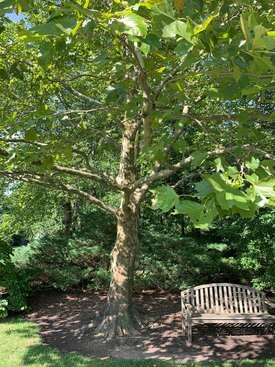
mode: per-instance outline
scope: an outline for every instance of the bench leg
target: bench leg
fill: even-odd
[[[187,337],[186,344],[188,347],[192,346],[192,322],[187,322]]]
[[[182,329],[185,336],[186,334],[186,322],[184,314],[182,314]]]

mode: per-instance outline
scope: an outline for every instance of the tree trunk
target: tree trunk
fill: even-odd
[[[127,189],[122,192],[120,209],[117,215],[117,235],[115,245],[111,254],[111,281],[108,296],[107,305],[104,314],[103,319],[96,332],[103,335],[108,338],[125,335],[133,335],[138,334],[140,323],[132,301],[133,282],[135,261],[139,245],[138,238],[139,207],[140,203],[137,192],[131,194],[129,189],[136,179],[135,154],[136,148],[135,143],[138,130],[138,122],[125,119],[123,127],[122,143],[121,152],[119,173],[116,180]]]
[[[138,330],[140,326],[140,322],[132,300],[133,281],[135,261],[139,245],[138,240],[138,210],[132,208],[132,206],[123,205],[118,215],[117,230],[117,236],[115,244],[111,254],[111,281],[108,294],[108,298],[102,322],[97,329],[97,333],[102,334],[108,338],[112,338],[118,336],[139,334]]]
[[[63,203],[63,213],[64,211],[63,222],[64,234],[65,236],[69,236],[70,235],[72,231],[73,217],[73,210],[71,201],[66,201],[68,202]]]

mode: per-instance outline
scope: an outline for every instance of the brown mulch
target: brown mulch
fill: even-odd
[[[32,312],[27,315],[28,319],[40,325],[42,338],[45,344],[67,352],[75,352],[95,358],[106,359],[131,359],[135,360],[146,359],[173,360],[178,362],[220,360],[260,359],[264,358],[271,359],[275,358],[275,330],[258,327],[241,327],[237,325],[230,327],[219,326],[203,327],[194,330],[193,347],[187,347],[181,330],[180,303],[179,295],[162,292],[145,292],[135,295],[134,301],[142,313],[146,314],[151,321],[139,337],[125,337],[108,341],[93,335],[92,330],[84,335],[79,332],[80,328],[97,318],[104,306],[106,299],[106,293],[98,292],[74,292],[66,293],[48,292],[44,294],[39,294],[31,298]]]

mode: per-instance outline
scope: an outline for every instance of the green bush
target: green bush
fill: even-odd
[[[106,279],[101,275],[106,273],[108,269],[109,254],[102,246],[95,243],[91,240],[80,238],[57,237],[45,237],[35,241],[24,248],[18,248],[15,252],[13,258],[14,263],[24,268],[33,281],[38,281],[38,284],[48,285],[58,289],[66,290],[75,286],[85,286],[89,284],[90,288],[97,289],[106,288]]]
[[[8,306],[8,301],[4,299],[0,299],[0,319],[6,317],[8,314],[7,310]]]
[[[275,292],[275,210],[263,209],[252,219],[241,219],[238,217],[228,218],[221,220],[217,223],[217,228],[211,232],[212,238],[217,238],[221,241],[228,244],[231,249],[231,254],[234,258],[235,266],[238,270],[240,274],[243,274],[241,281],[252,285],[260,290]]]
[[[261,212],[253,219],[242,219],[238,217],[220,219],[213,230],[207,232],[188,229],[184,237],[178,229],[178,225],[171,217],[157,223],[157,218],[142,218],[140,234],[140,249],[136,263],[135,290],[155,289],[177,290],[200,284],[212,282],[228,282],[252,285],[259,289],[275,291],[275,242],[274,238],[275,228],[275,212],[266,210]],[[47,285],[64,290],[77,286],[81,286],[92,290],[108,288],[110,279],[109,266],[109,255],[115,239],[114,225],[102,220],[98,213],[95,217],[91,214],[84,216],[82,221],[86,223],[81,232],[76,232],[69,238],[59,235],[44,238],[34,241],[27,246],[22,246],[15,249],[12,259],[17,268],[25,269],[29,277],[39,285]]]
[[[135,281],[137,289],[152,288],[171,290],[176,290],[183,289],[200,284],[212,282],[238,280],[239,276],[239,271],[233,259],[228,254],[229,247],[223,243],[207,242],[203,243],[198,240],[191,237],[181,237],[176,235],[172,232],[166,233],[161,226],[154,226],[152,225],[141,231],[141,250],[139,254]]]
[[[27,309],[27,295],[29,290],[28,279],[25,272],[21,269],[17,268],[11,260],[12,249],[11,246],[1,240],[0,241],[0,288],[7,290],[7,299],[0,299],[0,317],[3,317],[7,315],[7,310],[17,311],[21,311]]]

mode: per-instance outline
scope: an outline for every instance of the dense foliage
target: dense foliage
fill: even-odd
[[[28,283],[28,279],[24,271],[17,267],[15,265],[11,260],[12,249],[10,245],[0,240],[0,317],[7,316],[7,310],[18,311],[24,311],[27,307],[27,296],[29,288]],[[1,291],[4,291],[5,299],[1,299]]]
[[[0,38],[0,101],[2,105],[0,120],[0,172],[4,187],[0,192],[4,204],[0,221],[5,240],[10,237],[15,245],[14,235],[23,235],[31,241],[26,250],[17,250],[14,256],[17,266],[25,268],[31,277],[45,278],[51,284],[62,289],[89,282],[92,288],[105,287],[109,262],[107,251],[111,253],[111,272],[107,306],[99,331],[110,337],[135,332],[139,324],[131,300],[134,277],[139,288],[156,287],[178,288],[215,279],[241,279],[241,272],[245,269],[245,282],[253,282],[259,287],[272,289],[274,285],[271,273],[273,264],[268,258],[273,250],[272,239],[266,234],[265,241],[258,242],[259,233],[248,230],[250,221],[241,223],[234,215],[244,218],[261,217],[258,210],[275,208],[273,109],[275,35],[272,8],[266,0],[194,1],[150,0],[109,1],[69,0],[48,2],[37,0],[2,0]],[[215,219],[233,217],[228,223],[243,233],[236,240],[225,231],[212,236],[202,231],[216,226]],[[143,203],[152,199],[157,215],[149,214]],[[170,210],[184,218],[188,225],[180,224],[181,219],[172,219]],[[9,21],[14,11],[23,17],[19,22]],[[106,228],[116,222],[116,236]],[[91,216],[87,228],[83,222],[83,215]],[[108,213],[104,220],[94,206]],[[99,218],[102,224],[93,229],[93,221]],[[48,197],[41,189],[53,190]],[[30,189],[22,183],[41,187]],[[173,233],[172,229],[182,226],[180,231]],[[165,228],[165,220],[171,224]]]

